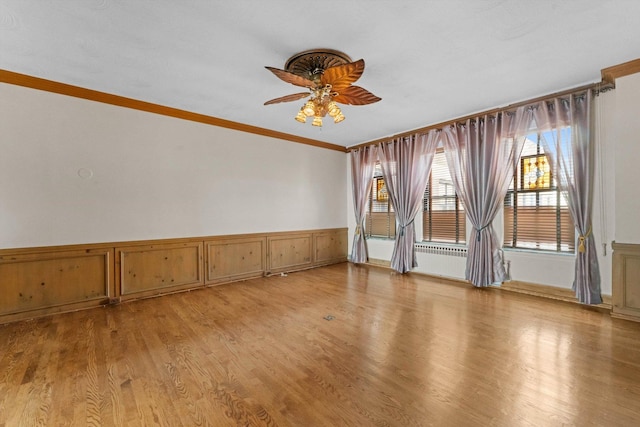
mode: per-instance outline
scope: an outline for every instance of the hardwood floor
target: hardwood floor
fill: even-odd
[[[345,264],[254,280],[0,326],[0,426],[44,425],[67,426],[127,425],[198,426],[393,426],[416,425],[455,426],[549,426],[562,425],[631,426],[640,424],[640,324],[612,318],[607,314],[573,305],[513,293],[434,283],[419,275],[398,275],[376,267],[361,267]]]

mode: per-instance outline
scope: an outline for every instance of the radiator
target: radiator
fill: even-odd
[[[415,248],[416,252],[443,255],[462,257],[467,257],[467,246],[445,246],[440,244],[428,243],[416,243]]]

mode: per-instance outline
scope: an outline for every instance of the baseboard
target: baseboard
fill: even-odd
[[[463,279],[435,275],[422,272],[417,272],[413,271],[409,273],[412,275],[417,275],[426,277],[429,280],[441,284],[448,284],[452,285],[469,287],[471,286],[469,282]],[[384,268],[391,270],[390,261],[378,259],[369,258],[368,262],[364,265]]]
[[[590,305],[580,303],[577,299],[573,290],[551,286],[512,280],[513,281],[504,282],[500,287],[496,287],[496,289],[535,296],[543,297],[560,301],[578,304],[587,307],[604,310],[610,312],[612,308],[611,296],[607,295],[602,295],[603,303]]]
[[[629,321],[640,322],[640,318],[638,316],[632,315],[628,315],[619,313],[612,311],[611,316],[611,317],[615,318]]]
[[[513,281],[503,282],[501,286],[489,287],[489,289],[501,291],[513,292],[556,300],[565,302],[578,304],[585,307],[604,311],[611,312],[612,308],[612,300],[610,295],[602,295],[603,302],[600,304],[589,305],[580,303],[571,289],[561,288],[552,286],[512,280]],[[411,272],[412,275],[420,275],[425,277],[434,282],[442,284],[450,284],[458,286],[471,286],[467,280],[441,276],[420,272]],[[370,258],[367,265],[386,268],[390,269],[390,261]]]
[[[377,266],[378,267],[391,268],[390,263],[390,261],[384,260],[379,259],[369,258],[366,264],[367,265]]]

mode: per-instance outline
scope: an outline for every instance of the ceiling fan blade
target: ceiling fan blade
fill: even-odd
[[[315,88],[315,84],[313,81],[287,71],[267,66],[265,67],[269,70],[282,80],[288,83],[298,86],[310,88]]]
[[[381,100],[381,98],[376,96],[362,87],[352,85],[340,91],[337,95],[333,97],[334,101],[340,103],[344,104],[357,105],[365,105],[377,102]]]
[[[285,96],[273,99],[268,101],[263,104],[265,105],[269,105],[284,102],[289,102],[298,100],[307,97],[311,95],[310,92],[306,92],[302,93],[298,93]]]
[[[321,79],[322,85],[331,84],[334,91],[340,92],[340,90],[347,87],[359,79],[363,72],[365,67],[364,59],[360,59],[360,60],[353,62],[332,67],[325,69]]]

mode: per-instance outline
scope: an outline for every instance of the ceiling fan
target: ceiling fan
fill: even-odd
[[[315,49],[298,53],[287,60],[284,70],[267,66],[265,67],[283,81],[298,86],[307,88],[308,91],[284,96],[267,101],[263,105],[269,105],[284,102],[290,102],[309,97],[309,101],[304,104],[295,117],[298,122],[305,123],[308,116],[313,118],[312,126],[322,126],[322,118],[329,114],[337,124],[346,118],[337,103],[353,105],[365,105],[377,102],[381,99],[365,89],[351,84],[359,79],[364,70],[365,64],[363,59],[354,62],[344,53],[328,49]]]

